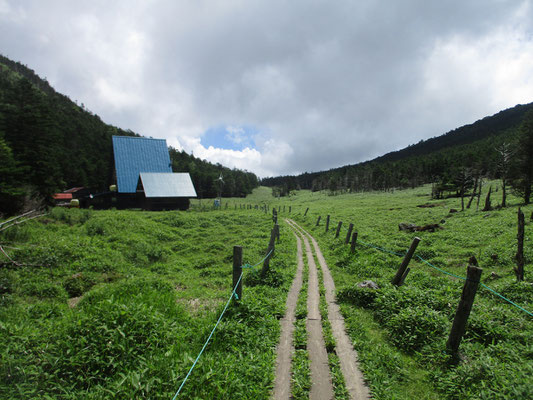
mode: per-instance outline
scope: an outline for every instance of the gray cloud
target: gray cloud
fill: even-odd
[[[169,143],[206,157],[252,170],[262,176],[320,170],[362,161],[439,134],[516,104],[532,101],[533,85],[533,41],[532,36],[533,6],[530,1],[458,1],[436,2],[316,1],[210,2],[205,1],[93,2],[21,2],[0,0],[0,51],[45,75],[58,90],[84,103],[107,122],[151,136],[168,138]],[[215,150],[207,152],[198,139],[210,126],[252,126],[259,131],[256,151],[243,153]]]

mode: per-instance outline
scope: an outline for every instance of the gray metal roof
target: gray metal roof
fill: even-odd
[[[197,197],[197,195],[191,179],[189,173],[158,173],[140,172],[140,178],[145,194],[146,198],[159,197]]]
[[[169,154],[167,145],[165,139],[156,139],[122,136],[113,136],[113,146],[118,189],[118,193],[135,193],[139,177],[139,173],[144,172],[172,172]]]

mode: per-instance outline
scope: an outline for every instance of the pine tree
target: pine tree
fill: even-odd
[[[531,110],[525,114],[524,119],[520,127],[520,136],[518,140],[518,145],[516,151],[516,156],[513,165],[511,174],[512,176],[510,184],[513,188],[523,199],[525,204],[529,204],[531,196],[531,188],[533,181],[533,110]]]

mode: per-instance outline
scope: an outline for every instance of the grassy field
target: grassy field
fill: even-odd
[[[445,274],[416,259],[411,262],[411,271],[404,286],[397,288],[390,284],[402,258],[392,253],[405,254],[414,236],[421,238],[416,254],[442,270],[464,277],[469,257],[475,255],[483,269],[482,283],[533,313],[532,248],[533,235],[529,219],[533,206],[522,208],[527,217],[525,246],[526,266],[526,282],[517,283],[513,270],[516,245],[518,199],[512,198],[509,208],[487,212],[476,211],[476,204],[464,212],[450,213],[450,209],[460,209],[460,199],[429,200],[430,186],[417,189],[384,193],[346,194],[331,197],[323,193],[302,193],[290,199],[280,200],[278,205],[289,204],[298,212],[292,217],[302,224],[318,239],[333,274],[337,287],[337,294],[352,339],[361,359],[362,367],[376,398],[398,399],[429,398],[501,398],[533,398],[533,318],[483,287],[479,288],[465,337],[461,345],[459,362],[444,350],[464,281]],[[403,222],[419,225],[438,223],[443,227],[434,232],[407,233],[398,229],[398,224]],[[354,223],[359,242],[354,255],[344,241],[349,223]],[[380,286],[379,290],[357,288],[357,283],[371,279]],[[344,222],[339,238],[334,238],[338,221]],[[326,215],[331,215],[330,231],[325,233]],[[322,216],[320,226],[316,226],[317,217]],[[493,205],[499,199],[493,196]],[[308,206],[307,216],[302,216]]]
[[[517,283],[513,270],[516,247],[516,216],[519,200],[511,197],[507,208],[488,212],[476,211],[476,204],[464,212],[450,213],[450,209],[460,209],[460,199],[429,200],[429,187],[388,193],[338,194],[299,192],[289,198],[273,199],[270,189],[260,188],[246,199],[223,199],[221,210],[212,210],[213,200],[195,200],[189,212],[102,211],[53,209],[49,215],[0,233],[0,244],[21,266],[11,265],[5,257],[0,262],[0,398],[25,398],[173,398],[231,294],[232,246],[243,245],[245,262],[254,264],[264,257],[272,225],[271,207],[280,208],[280,220],[290,216],[317,238],[337,285],[337,294],[346,323],[375,399],[422,399],[533,398],[533,318],[482,287],[478,292],[457,362],[444,349],[464,281],[442,273],[415,258],[405,284],[398,288],[389,284],[402,258],[414,236],[422,238],[416,254],[434,266],[463,277],[469,257],[475,255],[483,269],[482,282],[527,310],[533,311],[531,206],[526,207],[526,282]],[[179,398],[268,398],[273,381],[275,350],[286,297],[296,266],[296,241],[284,223],[270,274],[262,280],[254,270],[245,270],[243,300],[230,306],[181,394]],[[307,398],[310,383],[305,333],[305,285],[298,305],[293,388],[295,398]],[[419,224],[439,223],[443,228],[433,232],[406,233],[397,229],[400,222]],[[344,243],[348,223],[354,223],[360,239],[354,255]],[[357,283],[371,279],[381,287],[377,290],[357,288]],[[343,221],[340,237],[335,239],[334,232],[338,222]],[[331,216],[330,230],[326,234],[324,225],[327,214]],[[330,364],[336,365],[335,353],[330,353]],[[338,398],[345,397],[340,380]],[[495,192],[492,203],[497,205],[499,192]],[[260,206],[270,207],[266,214]]]
[[[49,215],[5,231],[0,239],[5,251],[23,267],[4,263],[0,269],[0,399],[39,398],[69,399],[90,398],[172,398],[202,347],[231,293],[233,245],[243,245],[244,261],[253,265],[264,257],[273,221],[259,211],[173,212],[107,211],[53,209]],[[230,306],[202,357],[180,394],[180,398],[268,398],[273,379],[275,348],[279,334],[278,318],[283,315],[286,294],[295,270],[295,238],[282,228],[281,239],[271,264],[271,271],[265,279],[260,279],[256,270],[245,269],[243,298],[239,304]]]

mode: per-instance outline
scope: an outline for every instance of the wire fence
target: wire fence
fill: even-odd
[[[233,288],[232,292],[227,301],[223,310],[218,318],[216,323],[210,333],[202,348],[188,372],[186,376],[182,382],[172,400],[176,399],[193,371],[199,360],[204,351],[207,347],[226,311],[233,298],[238,299],[236,291],[243,277],[244,273],[245,272],[241,272],[240,276]],[[253,269],[261,264],[272,254],[273,250],[270,250],[267,254],[262,260],[257,263],[253,265],[247,264],[242,265],[241,268],[246,269]]]
[[[533,313],[525,309],[491,288],[484,284],[480,282],[480,285],[495,295],[504,300],[515,307],[533,317]],[[434,269],[444,274],[466,281],[467,279],[466,277],[460,276],[447,271],[434,265],[417,254],[416,256],[420,261]],[[367,247],[375,249],[380,251],[386,253],[402,257],[406,254],[405,253],[401,254],[369,243],[367,243],[360,240],[357,242],[360,243]]]

